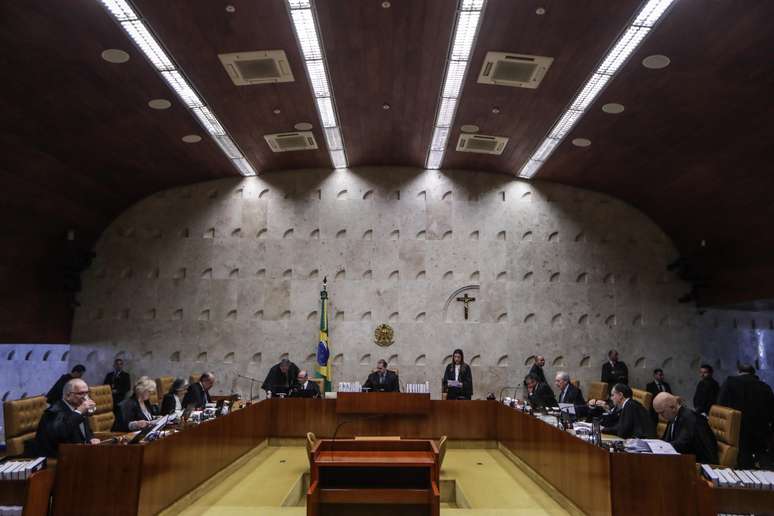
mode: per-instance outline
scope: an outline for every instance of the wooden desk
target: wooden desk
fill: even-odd
[[[425,515],[438,516],[440,508],[438,449],[433,440],[372,441],[358,440],[320,440],[311,451],[311,468],[310,487],[307,493],[307,516],[314,516],[359,514],[380,515],[393,515],[396,511],[403,515]]]
[[[336,403],[336,414],[427,414],[430,410],[431,405],[430,394],[387,392],[359,393],[343,393],[338,393]]]

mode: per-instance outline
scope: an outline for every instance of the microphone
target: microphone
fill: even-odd
[[[384,414],[373,414],[375,415],[363,416],[343,421],[337,425],[332,438],[331,443],[330,451],[332,452],[331,461],[333,462],[335,459],[335,455],[333,455],[335,442],[336,442],[336,437],[341,427],[352,422],[361,421],[380,418],[384,417]]]
[[[514,386],[505,386],[500,390],[499,397],[499,401],[502,402],[504,392],[509,389],[513,389],[514,391],[514,397],[516,394],[516,390],[520,387]]]
[[[241,378],[250,380],[255,382],[259,381],[258,379],[245,375],[239,373],[238,372],[236,376]]]

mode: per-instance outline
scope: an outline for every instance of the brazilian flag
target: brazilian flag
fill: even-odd
[[[317,348],[317,355],[316,376],[319,378],[324,378],[324,391],[327,392],[331,391],[332,368],[330,362],[330,355],[328,331],[328,305],[327,282],[327,276],[323,281],[323,286],[320,295],[320,301],[321,305],[320,314],[320,325],[319,340]]]

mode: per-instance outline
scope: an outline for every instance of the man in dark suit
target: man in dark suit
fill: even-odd
[[[290,395],[294,397],[320,398],[320,390],[317,383],[309,380],[307,371],[301,370],[297,376],[297,380],[291,391]]]
[[[63,393],[63,388],[66,383],[73,379],[80,379],[87,369],[81,363],[74,366],[69,374],[65,374],[61,376],[48,392],[46,396],[48,404],[51,405],[62,399]]]
[[[524,380],[527,390],[527,400],[533,409],[539,409],[558,406],[557,402],[551,389],[546,383],[540,382],[536,375],[531,374],[527,374]]]
[[[116,358],[114,361],[114,369],[106,375],[103,384],[111,386],[113,401],[114,412],[117,412],[119,404],[124,400],[131,389],[131,383],[129,373],[123,370],[124,362],[122,358]]]
[[[569,373],[562,371],[556,373],[555,381],[555,385],[559,391],[558,403],[569,403],[575,405],[586,405],[581,391],[571,383]]]
[[[186,408],[192,404],[197,409],[203,409],[207,403],[211,402],[209,391],[215,382],[215,375],[211,372],[205,372],[200,377],[199,381],[190,385],[182,402],[182,406]]]
[[[280,362],[271,367],[261,387],[264,391],[276,394],[281,393],[288,394],[293,387],[296,381],[299,372],[299,368],[287,358],[283,358]]]
[[[94,438],[89,424],[88,417],[96,407],[96,403],[89,398],[89,387],[83,380],[76,378],[65,383],[62,388],[62,396],[45,410],[39,422],[33,446],[36,456],[58,457],[58,445],[67,443],[80,444],[99,444],[99,439]]]
[[[625,363],[619,360],[619,355],[617,350],[610,350],[608,353],[608,361],[602,366],[601,381],[607,383],[611,386],[620,383],[628,385],[628,368]]]
[[[539,382],[547,384],[547,381],[544,372],[545,359],[544,356],[539,355],[536,356],[533,364],[528,374],[532,374],[535,375]]]
[[[650,382],[646,385],[646,391],[652,394],[654,399],[660,392],[672,393],[670,385],[665,380],[663,370],[657,367],[653,372],[654,381]],[[658,416],[652,406],[650,410],[651,417],[656,424],[658,421]]]
[[[394,372],[387,369],[388,365],[384,359],[380,359],[377,363],[377,370],[369,375],[363,387],[368,388],[373,392],[399,392],[400,390],[398,375]]]
[[[712,405],[716,404],[720,388],[719,384],[713,377],[714,372],[713,367],[707,364],[700,365],[700,375],[701,379],[697,385],[693,400],[694,409],[700,414],[709,415],[710,409]]]
[[[677,452],[684,454],[694,454],[698,463],[718,464],[717,442],[714,434],[705,417],[685,407],[681,406],[677,397],[665,392],[661,392],[653,399],[653,406],[657,414],[662,416],[668,423],[665,433],[661,438],[665,441],[671,443]]]
[[[655,435],[655,428],[652,420],[647,410],[637,401],[632,398],[632,392],[631,388],[624,384],[619,383],[614,386],[611,393],[611,397],[614,403],[620,410],[620,415],[617,423],[613,426],[607,427],[603,427],[603,432],[614,434],[624,439],[633,438],[653,438]]]
[[[739,468],[752,468],[760,455],[766,450],[767,442],[771,434],[771,428],[774,423],[774,394],[769,386],[760,380],[755,374],[755,368],[748,364],[739,364],[738,369],[739,375],[728,377],[721,388],[718,399],[718,404],[742,411],[738,463]]]

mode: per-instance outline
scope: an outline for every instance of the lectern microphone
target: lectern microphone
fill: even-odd
[[[331,443],[330,451],[334,452],[335,441],[340,428],[345,425],[353,422],[366,420],[373,419],[382,418],[385,414],[373,414],[375,415],[364,416],[351,419],[342,422],[338,424],[335,430],[332,438]],[[332,452],[331,460],[332,462],[335,460],[335,456]]]

